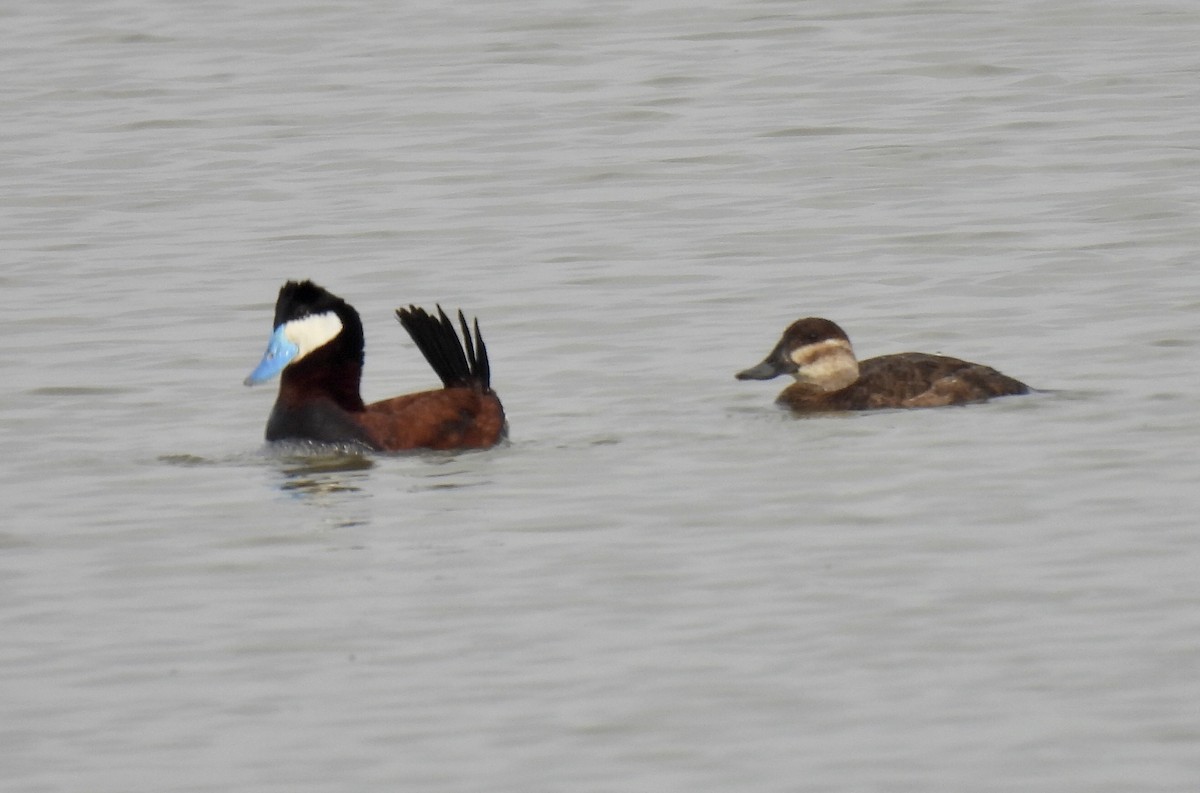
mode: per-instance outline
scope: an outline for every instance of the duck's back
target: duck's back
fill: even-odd
[[[1026,385],[990,367],[950,357],[921,353],[902,353],[867,359],[859,363],[859,378],[846,388],[833,392],[820,392],[797,382],[780,395],[779,401],[797,411],[850,410],[933,407],[983,401],[994,397],[1029,393]]]
[[[506,419],[501,402],[493,392],[467,387],[453,387],[404,395],[369,404],[356,419],[369,435],[372,445],[385,450],[402,450],[418,448],[441,450],[491,447],[506,434]]]

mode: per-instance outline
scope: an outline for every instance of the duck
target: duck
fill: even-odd
[[[792,323],[766,358],[759,364],[736,374],[737,380],[768,380],[787,373],[797,380],[779,393],[776,403],[797,413],[933,407],[981,402],[996,397],[1031,393],[1029,386],[988,366],[946,356],[914,352],[885,355],[858,361],[846,333],[834,321],[809,316]]]
[[[457,314],[462,333],[461,343],[453,323],[438,304],[436,316],[413,305],[395,310],[399,321],[442,382],[443,388],[412,393],[365,404],[359,392],[364,359],[364,332],[359,313],[344,300],[309,280],[285,282],[277,295],[272,332],[263,359],[244,381],[247,386],[259,385],[280,376],[279,392],[266,425],[265,438],[270,442],[290,440],[357,446],[376,451],[485,449],[494,446],[507,436],[507,423],[502,403],[491,387],[489,358],[476,318],[473,336],[461,309]]]

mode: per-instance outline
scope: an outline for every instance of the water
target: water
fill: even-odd
[[[0,778],[6,791],[610,791],[1193,791],[1200,780],[1200,644],[1196,360],[1200,183],[1200,11],[1189,3],[746,2],[713,9],[678,3],[157,4],[114,1],[29,4],[3,12],[0,162],[2,514],[0,529]],[[239,385],[265,346],[277,286],[310,276],[357,306],[367,327],[367,399],[433,386],[433,377],[390,315],[395,305],[440,303],[479,315],[513,432],[507,447],[462,455],[318,457],[264,449],[260,439],[273,392]],[[1046,391],[971,408],[796,420],[772,408],[780,383],[736,383],[732,373],[761,359],[787,323],[805,314],[838,320],[864,356],[914,349],[981,360]]]

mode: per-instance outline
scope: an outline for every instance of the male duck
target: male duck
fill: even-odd
[[[385,452],[421,448],[443,450],[491,447],[505,436],[507,428],[503,406],[491,388],[488,356],[476,319],[473,339],[461,310],[458,315],[463,337],[461,344],[452,323],[439,306],[437,318],[414,306],[396,311],[398,319],[444,384],[444,388],[399,396],[365,405],[359,391],[364,355],[364,335],[358,312],[343,300],[308,280],[283,284],[276,302],[273,333],[261,364],[244,380],[246,385],[260,384],[281,373],[279,393],[266,427],[266,440],[298,439],[332,443],[352,443]]]

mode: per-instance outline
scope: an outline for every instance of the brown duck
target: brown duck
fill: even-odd
[[[984,401],[994,397],[1030,393],[1028,386],[987,366],[945,356],[909,352],[876,357],[859,362],[844,331],[832,321],[820,318],[804,318],[789,326],[778,343],[763,362],[736,375],[739,380],[765,380],[789,373],[797,380],[781,392],[776,402],[797,412],[850,411],[877,409],[934,407]]]

